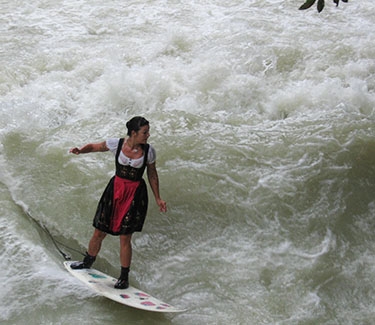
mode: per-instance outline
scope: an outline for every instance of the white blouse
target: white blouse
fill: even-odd
[[[118,160],[119,163],[126,166],[129,165],[132,167],[137,168],[141,168],[143,164],[143,156],[139,158],[135,159],[128,158],[121,150]],[[115,155],[116,155],[118,145],[120,138],[110,138],[106,140],[106,145],[111,152]],[[155,162],[156,160],[156,153],[154,148],[150,145],[149,147],[147,160],[147,164],[151,164]]]

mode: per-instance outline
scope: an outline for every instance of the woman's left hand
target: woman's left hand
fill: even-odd
[[[157,204],[159,207],[160,212],[166,212],[167,210],[167,206],[165,201],[161,199],[158,199],[157,202]]]

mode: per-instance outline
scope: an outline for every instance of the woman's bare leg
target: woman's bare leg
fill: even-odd
[[[121,266],[125,268],[129,268],[131,264],[132,254],[132,246],[131,242],[132,234],[127,234],[129,235],[120,235],[120,258]]]
[[[132,248],[131,239],[132,235],[130,234],[128,235],[120,235],[120,255],[121,269],[121,273],[119,278],[114,287],[117,289],[125,289],[129,287],[129,283],[128,276],[130,269],[131,260],[132,256]]]
[[[88,252],[89,255],[95,257],[97,256],[101,248],[101,245],[103,240],[106,236],[106,233],[103,232],[97,229],[96,228],[91,239],[89,243]]]

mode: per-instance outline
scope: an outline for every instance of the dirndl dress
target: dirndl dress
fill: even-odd
[[[121,138],[119,142],[115,157],[116,173],[110,180],[103,193],[97,207],[93,222],[93,226],[99,230],[112,235],[124,235],[142,231],[143,226],[147,212],[148,204],[148,196],[146,183],[142,177],[146,166],[149,146],[148,144],[143,145],[144,158],[142,168],[137,168],[122,165],[117,161],[125,138]]]

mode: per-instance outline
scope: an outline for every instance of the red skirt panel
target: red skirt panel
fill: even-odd
[[[111,228],[114,233],[119,232],[120,230],[123,219],[126,215],[129,210],[134,199],[135,193],[139,185],[140,181],[132,181],[118,177],[115,177],[114,183],[113,204],[113,212]]]

